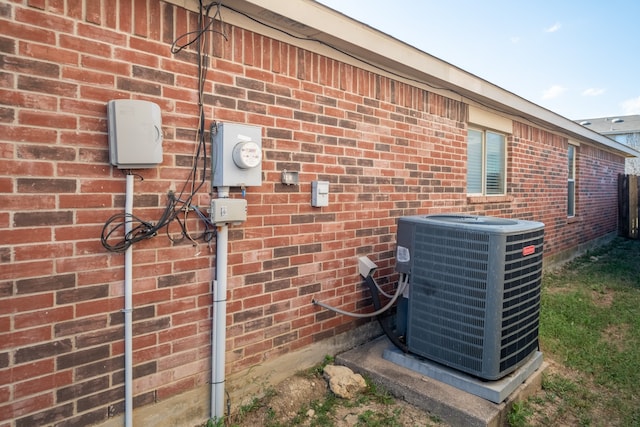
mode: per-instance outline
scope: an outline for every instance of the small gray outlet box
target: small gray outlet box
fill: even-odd
[[[329,205],[329,181],[312,181],[312,196],[311,205],[314,207],[325,207]]]

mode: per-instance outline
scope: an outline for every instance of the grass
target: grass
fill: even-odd
[[[589,253],[565,265],[560,271],[544,273],[540,325],[540,339],[542,352],[551,365],[550,373],[545,375],[541,393],[514,406],[509,416],[511,426],[547,425],[616,426],[640,426],[640,241],[616,239],[611,244]]]

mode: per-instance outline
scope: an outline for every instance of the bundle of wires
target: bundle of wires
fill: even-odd
[[[166,228],[167,237],[173,242],[177,243],[186,238],[195,244],[197,240],[209,242],[213,239],[215,228],[208,217],[199,207],[186,202],[176,197],[173,192],[168,192],[167,203],[159,219],[155,223],[144,220],[134,215],[122,213],[114,215],[108,219],[103,227],[101,237],[101,243],[108,251],[121,253],[126,251],[128,247],[137,242],[155,237],[161,229]],[[199,236],[192,236],[187,227],[187,215],[188,211],[193,211],[204,226],[204,230]],[[175,221],[180,225],[180,238],[172,237],[169,231],[169,225]],[[123,231],[127,222],[132,224],[130,232],[125,235]],[[119,240],[112,244],[116,236],[120,236]],[[184,218],[180,218],[180,213],[184,213]]]
[[[169,190],[165,208],[157,221],[153,222],[144,220],[136,216],[123,213],[114,215],[107,220],[102,230],[101,243],[108,250],[114,252],[124,252],[134,243],[156,236],[162,228],[166,228],[167,236],[171,241],[175,243],[186,238],[194,244],[201,239],[208,243],[212,240],[215,228],[205,213],[192,203],[195,196],[203,186],[206,178],[208,161],[207,154],[205,132],[205,120],[203,102],[204,89],[209,62],[208,49],[208,38],[204,36],[211,31],[221,34],[226,40],[226,35],[211,29],[216,16],[221,22],[220,9],[221,3],[213,2],[205,7],[200,0],[200,10],[198,22],[198,30],[181,35],[174,41],[171,47],[171,53],[176,54],[194,43],[198,57],[198,96],[199,120],[196,137],[197,141],[191,170],[178,196]],[[187,227],[188,212],[195,212],[198,217],[204,225],[204,231],[198,236],[192,236]],[[172,237],[169,231],[169,225],[174,221],[179,223],[181,237]],[[131,231],[125,235],[123,231],[126,223],[132,223]],[[210,131],[212,138],[217,129],[217,125],[213,121]],[[216,11],[213,17],[208,16],[215,5]],[[199,176],[199,170],[198,166],[201,161],[203,165]],[[183,44],[177,44],[186,37],[187,41]],[[119,240],[112,244],[118,235]]]

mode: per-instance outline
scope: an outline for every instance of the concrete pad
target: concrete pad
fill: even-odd
[[[502,402],[513,392],[534,372],[539,369],[543,362],[542,352],[536,352],[520,368],[498,380],[490,381],[484,381],[477,378],[409,353],[404,353],[393,345],[383,351],[383,358],[399,365],[410,369],[426,376],[496,403]]]
[[[544,363],[509,396],[502,403],[496,403],[437,380],[383,358],[383,352],[393,346],[385,335],[358,347],[336,356],[336,362],[349,367],[356,372],[367,376],[375,382],[382,385],[397,398],[400,398],[440,418],[451,426],[498,427],[505,425],[507,414],[513,402],[523,399],[539,390],[541,386],[542,374],[547,365]]]

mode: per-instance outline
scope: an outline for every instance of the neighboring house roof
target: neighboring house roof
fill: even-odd
[[[266,35],[285,40],[290,43],[387,76],[406,81],[430,91],[474,105],[487,108],[528,121],[542,128],[565,135],[569,138],[603,147],[626,157],[640,156],[640,152],[527,100],[367,25],[312,0],[236,0],[227,7],[240,15],[225,16],[225,22],[236,25],[252,27]],[[196,1],[186,0],[188,8],[197,9]],[[168,0],[184,7],[185,0]],[[266,25],[256,27],[256,21]]]
[[[630,115],[626,116],[614,116],[576,120],[576,122],[597,132],[606,135],[614,135],[623,134],[640,133],[640,115]]]

